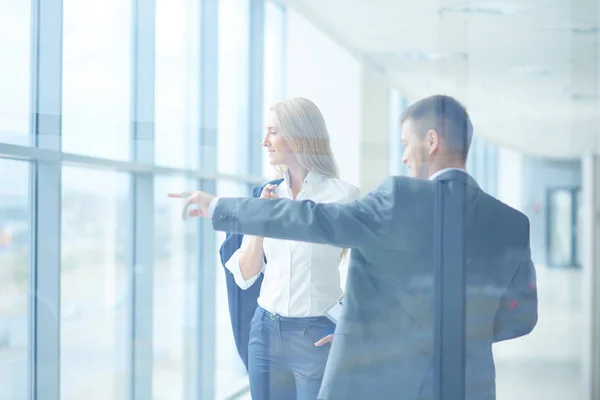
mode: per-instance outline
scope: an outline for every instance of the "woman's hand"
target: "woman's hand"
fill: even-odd
[[[324,337],[315,343],[315,346],[320,347],[328,343],[332,343],[334,338],[334,334],[328,334],[328,335]]]
[[[278,199],[278,195],[277,197],[274,192],[277,187],[276,185],[269,184],[264,187],[264,188],[261,194],[260,199]]]

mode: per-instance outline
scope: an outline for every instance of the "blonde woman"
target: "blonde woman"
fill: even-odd
[[[329,342],[324,343],[320,340],[335,331],[334,325],[322,313],[342,295],[340,281],[339,264],[346,251],[332,246],[249,236],[244,236],[240,247],[224,265],[232,273],[238,286],[243,289],[250,288],[260,276],[264,275],[255,313],[252,319],[248,347],[248,369],[252,398],[256,400],[295,399],[317,399],[330,346]],[[307,199],[322,203],[345,203],[359,199],[359,189],[339,179],[336,164],[331,151],[329,135],[322,114],[312,101],[302,98],[292,98],[272,106],[263,144],[267,151],[270,163],[280,171],[283,179],[275,184],[266,184],[260,196],[264,199],[287,198],[296,200]]]

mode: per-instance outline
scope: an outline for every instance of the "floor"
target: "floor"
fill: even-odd
[[[538,280],[539,318],[538,324],[531,334],[523,338],[496,345],[494,352],[497,368],[497,400],[541,399],[548,400],[575,400],[583,398],[582,381],[582,361],[584,322],[582,310],[581,279],[581,271],[573,269],[553,269],[537,266]]]

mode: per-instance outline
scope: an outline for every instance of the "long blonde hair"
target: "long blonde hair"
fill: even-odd
[[[339,178],[338,168],[330,144],[330,138],[324,118],[318,107],[310,100],[300,97],[286,99],[270,107],[279,122],[279,133],[286,141],[292,150],[299,164],[308,171],[315,172],[331,178]],[[275,166],[279,177],[283,177],[288,167]],[[348,249],[343,249],[339,260],[343,260],[348,253]]]

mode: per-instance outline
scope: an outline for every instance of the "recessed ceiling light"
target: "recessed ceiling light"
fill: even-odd
[[[570,96],[571,100],[576,101],[593,101],[597,99],[597,95],[593,94],[577,93],[572,93]]]
[[[430,61],[436,61],[454,58],[468,59],[468,54],[464,52],[446,53],[427,53],[423,51],[419,50],[409,50],[395,53],[390,52],[386,53],[373,54],[374,57],[379,58],[384,58],[388,60],[395,61],[415,61],[419,62]]]
[[[426,53],[422,51],[416,50],[409,50],[411,51],[407,51],[395,54],[392,56],[396,59],[408,60],[413,61],[430,61],[431,57]]]
[[[524,7],[513,4],[509,4],[505,2],[473,1],[454,6],[444,7],[440,8],[439,13],[442,14],[450,12],[457,13],[487,14],[490,15],[510,15],[525,9]]]
[[[521,75],[536,76],[546,76],[551,75],[551,70],[536,66],[520,66],[518,67],[514,67],[511,71],[515,74]]]
[[[600,27],[584,26],[576,26],[574,27],[570,25],[564,25],[560,26],[556,25],[542,25],[539,27],[545,29],[549,29],[567,32],[579,34],[592,34],[592,35],[596,34],[600,31]]]

